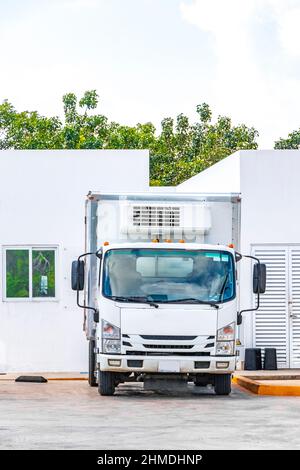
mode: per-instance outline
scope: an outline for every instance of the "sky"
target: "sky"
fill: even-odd
[[[300,127],[300,8],[300,0],[61,0],[0,0],[0,101],[7,99],[19,110],[38,110],[41,114],[62,116],[62,94],[73,91],[80,97],[85,90],[96,89],[100,97],[98,110],[110,119],[129,125],[150,121],[158,126],[164,117],[186,113],[192,122],[197,120],[196,105],[205,101],[211,106],[215,120],[219,114],[230,116],[234,124],[244,123],[250,127],[254,126],[260,133],[259,148],[273,148],[274,141]]]

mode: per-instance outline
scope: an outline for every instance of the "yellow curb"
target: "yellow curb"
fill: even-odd
[[[283,396],[300,396],[300,386],[293,386],[265,384],[261,384],[256,380],[250,379],[249,377],[235,376],[233,378],[233,382],[250,391],[255,394],[260,395]],[[264,380],[263,376],[260,380]]]
[[[238,376],[234,376],[233,378],[233,382],[239,385],[244,388],[245,388],[253,393],[258,394],[259,388],[259,384],[255,381],[244,377]]]
[[[287,386],[281,385],[283,386],[267,385],[259,385],[258,395],[263,395],[284,396],[300,396],[300,386]]]

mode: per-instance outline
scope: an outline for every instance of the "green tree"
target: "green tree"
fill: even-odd
[[[196,174],[229,155],[237,150],[248,149],[256,149],[258,133],[254,128],[249,128],[243,124],[238,126],[233,126],[229,117],[219,116],[215,123],[212,122],[212,112],[207,104],[203,103],[196,108],[199,118],[197,122],[191,125],[187,117],[181,114],[177,118],[176,123],[170,118],[164,119],[162,123],[162,132],[157,138],[154,147],[150,147],[151,157],[151,172],[152,184],[161,185],[175,185]]]
[[[99,97],[95,90],[85,91],[82,98],[78,100],[74,93],[68,93],[63,96],[64,118],[40,116],[36,111],[32,112],[27,111],[17,112],[11,103],[4,101],[0,106],[0,149],[150,149],[150,172],[152,185],[176,185],[239,149],[257,149],[256,141],[258,134],[254,128],[249,128],[245,125],[233,126],[229,117],[219,116],[213,124],[211,108],[205,103],[197,106],[198,122],[190,124],[188,117],[183,114],[179,114],[175,121],[170,116],[162,120],[160,133],[152,123],[139,123],[135,126],[127,126],[114,122],[110,122],[106,116],[94,113],[99,103]]]
[[[58,117],[48,117],[40,116],[37,112],[31,112],[25,111],[18,113],[12,105],[5,100],[0,106],[0,149],[7,149],[11,148],[18,149],[46,149],[61,148],[61,133],[62,124]]]
[[[285,139],[281,138],[277,141],[275,141],[274,148],[277,149],[299,149],[300,147],[300,129],[292,132],[287,135],[289,136]]]

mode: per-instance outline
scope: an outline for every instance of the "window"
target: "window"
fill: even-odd
[[[5,260],[4,287],[5,299],[54,299],[56,296],[56,249],[43,247],[14,247],[12,248],[5,248],[4,256]]]
[[[29,250],[12,249],[6,251],[6,297],[11,298],[25,298],[29,297]]]

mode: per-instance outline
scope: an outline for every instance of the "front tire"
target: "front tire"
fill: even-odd
[[[216,395],[229,395],[231,392],[231,374],[217,374],[219,375],[215,375],[214,383],[214,387]]]
[[[113,372],[101,371],[99,369],[98,378],[98,391],[101,396],[111,396],[114,394],[115,390],[115,375]]]
[[[88,382],[91,387],[95,387],[97,386],[96,373],[96,363],[95,344],[95,340],[91,339],[90,341],[89,339],[89,367],[88,378]]]

